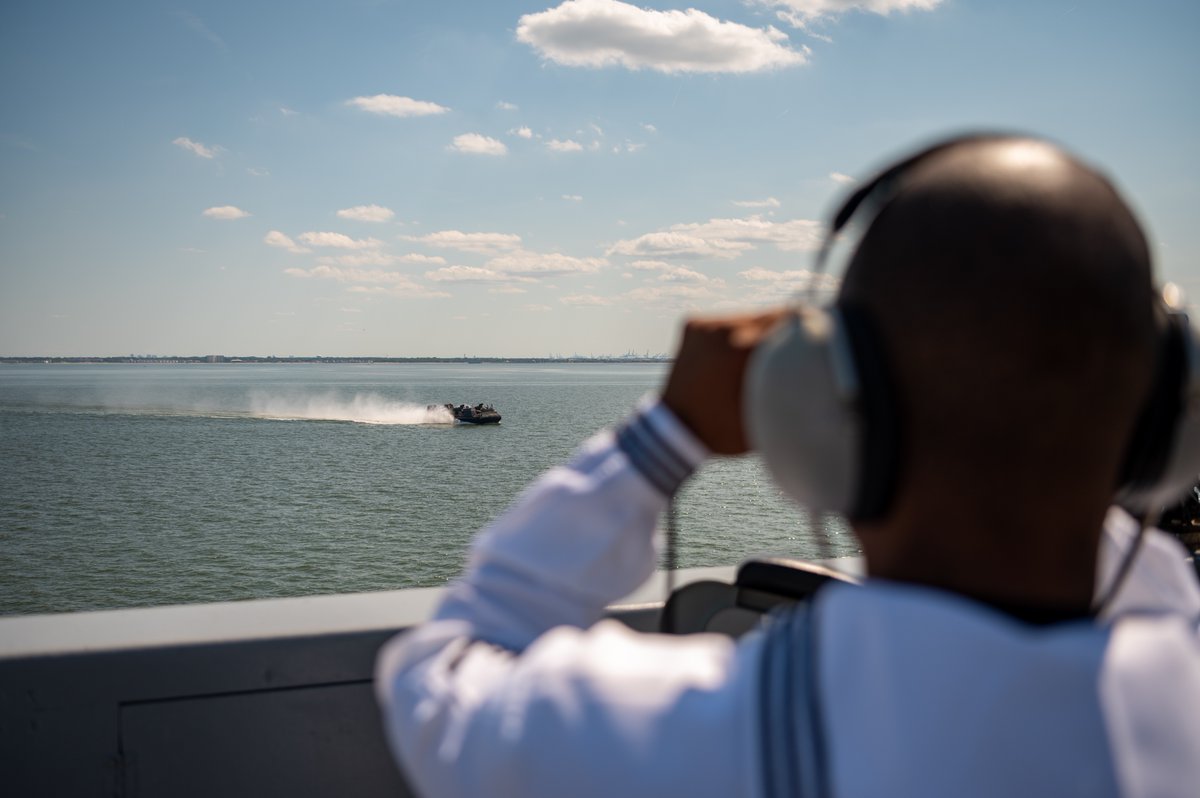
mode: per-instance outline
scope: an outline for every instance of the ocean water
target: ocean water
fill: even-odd
[[[507,506],[536,475],[566,458],[591,432],[619,421],[642,395],[661,386],[667,366],[656,364],[378,364],[223,364],[215,365],[0,365],[0,614],[68,611],[363,591],[444,584],[461,570],[472,534]],[[797,557],[839,556],[858,552],[856,542],[843,526],[831,520],[812,533],[807,520],[782,498],[756,458],[715,460],[689,481],[678,497],[679,566],[728,565],[762,552]],[[426,404],[493,402],[504,420],[496,426],[453,425]]]

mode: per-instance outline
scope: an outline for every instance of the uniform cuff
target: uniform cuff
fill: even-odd
[[[636,470],[665,496],[672,496],[682,483],[709,455],[708,450],[656,396],[647,396],[639,403],[634,412],[616,431],[616,443]]]

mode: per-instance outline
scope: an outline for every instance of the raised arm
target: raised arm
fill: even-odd
[[[412,781],[425,796],[535,795],[753,795],[757,745],[755,685],[760,643],[753,638],[738,645],[721,636],[668,637],[635,633],[612,621],[598,623],[606,606],[644,582],[655,565],[653,527],[670,496],[711,451],[729,454],[745,452],[740,401],[742,374],[749,351],[774,320],[774,315],[691,321],[662,401],[646,400],[621,428],[592,437],[569,464],[547,472],[477,538],[465,576],[451,587],[432,621],[393,640],[380,655],[376,682],[390,743]]]
[[[714,635],[677,638],[636,633],[613,621],[597,623],[606,605],[639,585],[653,571],[653,525],[668,496],[705,454],[662,403],[649,402],[615,433],[603,433],[590,440],[571,463],[546,473],[478,538],[465,577],[453,586],[432,621],[393,640],[380,655],[376,682],[389,740],[411,781],[424,796],[559,795],[587,796],[688,794],[694,796],[748,794],[754,735],[749,694],[757,649]]]

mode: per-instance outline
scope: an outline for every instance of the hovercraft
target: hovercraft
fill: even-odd
[[[492,405],[481,403],[473,406],[464,404],[456,405],[447,403],[442,406],[448,411],[457,423],[476,424],[492,424],[499,423],[502,417]],[[430,406],[431,410],[437,406]]]

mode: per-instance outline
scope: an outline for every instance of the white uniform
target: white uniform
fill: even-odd
[[[433,620],[392,640],[379,655],[376,686],[389,740],[411,783],[422,796],[688,796],[768,796],[826,791],[838,796],[1200,795],[1200,591],[1175,542],[1151,532],[1113,609],[1115,620],[1031,626],[956,595],[916,586],[870,579],[863,587],[829,585],[808,609],[736,641],[710,634],[676,637],[641,634],[602,618],[605,607],[648,579],[655,561],[653,528],[671,493],[707,453],[663,405],[648,400],[622,429],[589,440],[570,464],[547,472],[477,539],[466,575],[451,587]],[[1109,574],[1135,529],[1132,519],[1114,510],[1107,522],[1101,576]]]

